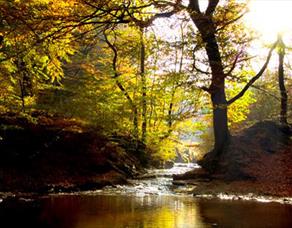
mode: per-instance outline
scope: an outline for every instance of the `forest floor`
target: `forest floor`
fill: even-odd
[[[143,171],[143,167],[145,160],[142,145],[139,145],[139,153],[136,152],[136,145],[130,137],[126,136],[106,136],[101,133],[101,129],[90,127],[75,120],[51,116],[47,116],[43,114],[33,117],[22,116],[11,114],[0,117],[0,192],[30,192],[43,193],[63,191],[69,192],[73,191],[95,189],[100,188],[106,185],[114,185],[127,183],[127,178],[131,178]]]
[[[291,132],[284,130],[278,124],[268,121],[258,123],[251,127],[243,130],[232,137],[230,145],[224,156],[221,156],[218,167],[214,173],[210,174],[203,169],[197,169],[183,175],[174,176],[174,180],[181,180],[198,182],[193,192],[195,196],[206,195],[210,195],[217,196],[221,194],[237,197],[240,195],[249,195],[273,197],[283,197],[292,198],[292,147]]]

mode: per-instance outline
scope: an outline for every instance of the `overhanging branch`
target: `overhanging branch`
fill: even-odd
[[[260,78],[266,69],[268,65],[272,55],[273,50],[275,49],[278,43],[278,39],[273,45],[269,51],[266,61],[259,72],[252,78],[238,94],[227,102],[227,105],[229,105],[231,104],[243,96],[248,89],[252,86],[254,82]]]

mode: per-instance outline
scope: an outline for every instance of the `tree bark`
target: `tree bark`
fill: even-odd
[[[191,8],[190,16],[198,29],[205,45],[205,49],[208,57],[208,61],[211,69],[211,76],[212,74],[211,84],[207,91],[210,93],[213,107],[213,127],[215,140],[214,149],[212,153],[212,160],[216,160],[223,151],[229,140],[228,118],[227,115],[227,103],[225,91],[225,75],[223,70],[223,66],[216,37],[216,31],[214,23],[213,24],[212,14],[216,7],[214,4],[218,1],[209,1],[209,10],[204,13],[197,12],[195,8]],[[189,7],[196,4],[190,4],[195,0],[191,0]],[[210,5],[211,2],[213,3],[211,7]]]
[[[129,103],[133,113],[133,137],[135,138],[136,142],[136,150],[138,147],[139,134],[138,119],[138,110],[133,100],[130,95],[125,88],[118,79],[119,75],[117,69],[118,50],[117,49],[114,44],[112,44],[109,40],[107,36],[104,31],[104,35],[105,41],[109,47],[110,47],[114,54],[112,62],[112,66],[114,73],[113,77],[111,78],[115,79],[116,84],[117,86],[121,91],[124,95]]]
[[[279,36],[279,54],[278,52],[279,57],[278,76],[278,80],[281,98],[281,103],[280,118],[280,122],[282,125],[286,125],[288,124],[287,119],[287,102],[288,98],[287,91],[285,86],[284,69],[284,64],[285,48],[285,44],[284,44],[281,36]]]
[[[144,33],[144,29],[142,28],[140,28],[140,70],[142,89],[142,130],[141,141],[144,143],[146,143],[147,131],[147,90],[145,72],[145,52]]]
[[[28,72],[24,61],[20,60],[19,60],[18,64],[19,82],[20,92],[21,104],[21,108],[22,112],[25,112],[25,97],[30,96],[32,97],[33,95],[33,91],[32,78],[30,77]]]
[[[21,111],[24,112],[25,112],[25,94],[24,90],[25,91],[24,87],[23,80],[19,79],[20,92],[21,104]]]

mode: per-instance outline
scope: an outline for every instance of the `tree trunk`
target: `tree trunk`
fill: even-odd
[[[171,99],[168,110],[168,116],[167,120],[168,128],[168,132],[171,133],[172,126],[173,122],[173,102],[175,94],[175,89],[174,87],[171,95]]]
[[[117,49],[114,44],[113,44],[109,41],[107,36],[104,31],[104,37],[106,42],[113,52],[114,56],[113,55],[112,66],[114,72],[113,77],[113,79],[115,79],[116,84],[118,87],[122,92],[126,98],[130,105],[133,113],[133,137],[135,138],[136,142],[136,149],[138,149],[139,132],[138,119],[138,110],[136,105],[130,95],[125,88],[118,79],[119,75],[117,69],[118,50]]]
[[[133,113],[133,136],[138,143],[139,136],[138,119],[138,110],[132,99],[124,87],[117,78],[116,80],[116,84],[118,87],[122,92],[124,94],[130,105]]]
[[[225,146],[228,142],[229,136],[228,124],[227,111],[226,99],[225,94],[225,90],[226,89],[223,88],[219,89],[215,92],[211,94],[211,96],[213,107],[213,121],[214,135],[215,141],[214,148],[214,152],[219,155],[223,150]]]
[[[221,153],[222,153],[229,140],[228,118],[227,115],[227,102],[225,92],[225,73],[224,75],[222,60],[220,54],[218,45],[215,34],[215,27],[211,15],[207,15],[199,13],[195,14],[190,14],[192,19],[199,31],[205,44],[205,48],[208,58],[209,64],[211,69],[212,77],[211,84],[207,91],[210,93],[213,107],[213,127],[215,140],[214,149],[211,156],[209,160],[216,161]]]
[[[25,94],[24,90],[25,91],[24,87],[23,80],[19,79],[20,92],[21,104],[21,111],[24,112],[25,112]]]
[[[143,28],[140,28],[140,70],[142,89],[142,132],[141,141],[146,144],[147,126],[147,89],[146,85],[145,68],[145,52],[144,33]]]
[[[280,119],[280,123],[285,126],[288,124],[287,119],[287,102],[288,98],[287,91],[285,86],[284,69],[284,63],[285,49],[285,45],[281,37],[279,37],[279,57],[278,76],[278,80],[281,98],[281,104]]]
[[[21,105],[22,106],[21,108],[22,112],[25,112],[25,97],[29,96],[33,96],[33,91],[32,80],[27,70],[25,62],[21,60],[19,60],[18,64],[19,80],[20,91]]]

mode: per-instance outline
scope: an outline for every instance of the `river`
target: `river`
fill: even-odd
[[[0,227],[59,228],[96,228],[100,227],[111,228],[119,227],[158,228],[170,228],[175,227],[179,228],[208,227],[280,227],[292,227],[292,205],[273,202],[237,201],[213,199],[194,198],[189,192],[193,186],[173,186],[170,174],[184,172],[197,166],[194,164],[176,164],[174,168],[166,170],[152,170],[135,180],[130,180],[130,185],[125,186],[107,187],[102,190],[82,192],[67,194],[55,194],[34,198],[19,198],[13,197],[5,199],[0,203]]]

